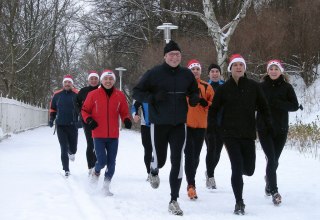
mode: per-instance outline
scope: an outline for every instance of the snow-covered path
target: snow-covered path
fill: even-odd
[[[93,219],[91,220],[110,219],[175,219],[179,218],[188,219],[221,219],[228,220],[241,218],[250,219],[272,219],[283,220],[320,219],[320,161],[299,153],[293,150],[287,149],[283,152],[278,172],[278,183],[280,192],[283,197],[283,203],[278,207],[273,206],[271,198],[264,195],[264,174],[265,160],[262,152],[258,146],[257,155],[256,170],[253,177],[245,177],[244,197],[247,215],[241,217],[233,215],[234,199],[230,182],[230,164],[225,150],[223,150],[221,159],[216,170],[217,190],[209,190],[205,188],[205,165],[204,161],[206,147],[203,148],[196,180],[199,199],[195,201],[189,201],[186,192],[186,183],[184,178],[181,188],[179,202],[184,212],[184,217],[172,216],[168,214],[167,208],[170,196],[169,180],[170,159],[160,173],[161,183],[159,189],[153,190],[145,180],[147,176],[143,161],[143,150],[140,139],[140,134],[133,131],[122,130],[121,135],[115,175],[112,184],[113,197],[104,197],[101,192],[102,178],[97,190],[92,189],[88,183],[87,168],[85,156],[85,140],[83,131],[79,129],[79,138],[78,151],[75,162],[70,164],[71,174],[69,179],[64,178],[61,168],[59,144],[56,135],[52,135],[53,130],[48,127],[44,127],[14,135],[0,143],[0,219],[5,220],[31,219],[36,220]]]

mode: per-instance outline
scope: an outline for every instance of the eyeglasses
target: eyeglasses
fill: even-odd
[[[181,53],[179,52],[170,52],[169,51],[168,56],[172,57],[176,56],[177,57],[181,57]]]

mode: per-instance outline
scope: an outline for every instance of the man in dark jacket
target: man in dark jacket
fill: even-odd
[[[75,159],[75,155],[77,151],[78,131],[77,125],[78,121],[78,114],[75,105],[75,101],[78,91],[73,88],[73,80],[71,75],[66,75],[63,80],[63,89],[56,91],[53,96],[50,105],[50,118],[49,123],[50,127],[53,127],[54,120],[56,122],[56,126],[58,138],[60,144],[61,150],[61,158],[63,169],[65,171],[65,175],[67,178],[70,174],[69,164],[69,160],[74,161]]]
[[[234,213],[237,214],[244,214],[245,207],[242,196],[243,188],[243,179],[242,175],[252,176],[255,169],[255,161],[256,155],[255,153],[256,125],[255,114],[256,110],[260,111],[261,114],[265,121],[269,131],[272,132],[272,128],[270,112],[262,90],[258,83],[245,77],[246,63],[242,56],[238,54],[234,54],[230,59],[228,70],[232,75],[230,79],[218,89],[214,98],[212,109],[210,109],[208,119],[209,127],[217,125],[216,121],[219,110],[223,109],[220,128],[222,135],[231,163],[232,173],[231,182],[236,201]]]
[[[89,92],[90,92],[98,88],[99,84],[99,76],[97,72],[95,71],[90,71],[88,77],[88,82],[89,86],[87,86],[81,89],[80,90],[77,96],[76,100],[76,104],[79,115],[80,115],[81,109],[84,102]],[[93,174],[92,173],[92,169],[95,165],[96,161],[96,156],[94,152],[94,145],[92,137],[92,131],[90,127],[82,120],[82,123],[87,143],[86,155],[88,168],[89,170],[89,175]]]
[[[145,73],[137,85],[133,88],[133,96],[137,101],[149,103],[149,119],[151,123],[151,137],[153,145],[153,153],[154,159],[151,164],[150,183],[153,188],[158,188],[160,181],[158,174],[160,168],[164,166],[166,159],[168,144],[170,144],[171,156],[171,170],[170,175],[171,199],[169,205],[169,210],[172,214],[179,215],[183,215],[183,211],[181,210],[177,201],[181,184],[183,172],[183,160],[182,156],[184,151],[186,136],[186,121],[188,108],[187,97],[189,97],[189,104],[194,107],[199,101],[199,95],[197,83],[192,73],[189,69],[180,66],[181,58],[181,51],[179,47],[174,41],[170,41],[164,48],[164,63],[153,68]]]
[[[220,159],[220,155],[222,150],[223,144],[221,133],[218,128],[213,130],[212,128],[216,128],[219,126],[211,126],[209,130],[208,127],[206,131],[205,141],[207,146],[206,165],[206,187],[210,189],[216,189],[216,184],[214,174],[215,169]],[[216,94],[217,89],[222,86],[224,82],[221,78],[221,69],[219,65],[213,63],[209,65],[208,70],[209,82],[213,89]],[[221,117],[221,113],[219,113],[217,121]]]

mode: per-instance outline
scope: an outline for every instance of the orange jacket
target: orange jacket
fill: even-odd
[[[193,128],[207,128],[207,124],[208,110],[210,105],[211,107],[214,95],[214,91],[211,85],[208,83],[200,79],[197,79],[198,86],[199,90],[199,97],[204,99],[208,102],[208,106],[204,107],[199,104],[198,104],[194,107],[188,106],[187,122],[187,126]]]

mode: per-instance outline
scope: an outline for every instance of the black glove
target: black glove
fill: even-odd
[[[127,117],[124,121],[125,127],[127,129],[131,129],[132,125],[132,123],[130,119],[128,118]]]
[[[200,98],[199,100],[199,104],[204,107],[208,106],[208,102],[203,98]]]
[[[299,108],[301,110],[303,110],[303,107],[300,103]]]
[[[98,123],[93,119],[90,117],[88,117],[86,121],[87,124],[91,130],[93,130],[98,127]]]
[[[49,126],[52,127],[53,127],[55,118],[56,118],[56,112],[50,112]]]

